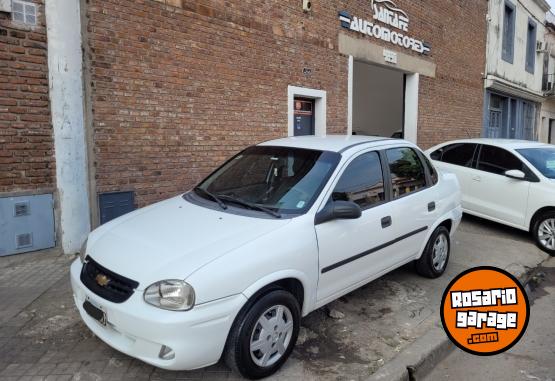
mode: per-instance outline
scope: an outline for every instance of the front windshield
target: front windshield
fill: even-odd
[[[555,146],[546,146],[546,147],[516,150],[524,157],[539,171],[546,177],[550,179],[555,179]]]
[[[231,199],[239,200],[250,204],[267,208],[280,213],[301,214],[308,210],[333,172],[340,159],[340,155],[336,153],[286,147],[256,146],[247,149],[229,161],[203,181],[198,187],[221,199],[226,203]],[[196,191],[197,195],[208,199],[206,192]]]

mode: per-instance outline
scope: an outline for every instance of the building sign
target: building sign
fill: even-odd
[[[406,12],[397,7],[393,1],[389,0],[371,0],[371,6],[373,13],[373,17],[372,21],[353,16],[347,11],[343,11],[339,12],[339,18],[341,22],[341,26],[352,31],[366,35],[370,37],[379,39],[384,41],[425,55],[429,55],[431,50],[430,45],[409,35],[409,18]]]
[[[397,64],[397,53],[393,51],[387,49],[383,49],[383,54],[385,62],[393,64]]]

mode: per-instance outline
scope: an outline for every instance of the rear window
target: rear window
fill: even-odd
[[[475,151],[477,147],[477,144],[469,143],[456,143],[441,148],[433,152],[430,156],[434,160],[445,162],[450,164],[468,167],[471,167]]]

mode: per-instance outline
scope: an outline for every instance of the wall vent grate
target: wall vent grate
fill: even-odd
[[[19,249],[32,247],[33,245],[32,233],[23,233],[25,234],[20,234],[16,235],[16,248]]]
[[[24,202],[14,203],[14,217],[19,217],[26,216],[30,214],[30,207],[29,202]]]

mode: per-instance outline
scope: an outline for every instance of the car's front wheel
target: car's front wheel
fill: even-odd
[[[535,221],[532,232],[539,248],[546,252],[551,256],[555,256],[555,211],[549,211],[539,216]]]
[[[291,353],[296,342],[300,326],[301,313],[298,301],[292,294],[284,290],[278,289],[269,292],[256,301],[251,307],[241,313],[234,323],[227,342],[224,356],[226,364],[235,371],[250,379],[258,379],[270,376],[278,370],[285,362]]]
[[[450,236],[449,231],[445,226],[440,226],[434,231],[429,240],[420,259],[416,260],[416,270],[421,275],[430,278],[437,278],[443,274],[448,264],[450,253]]]

